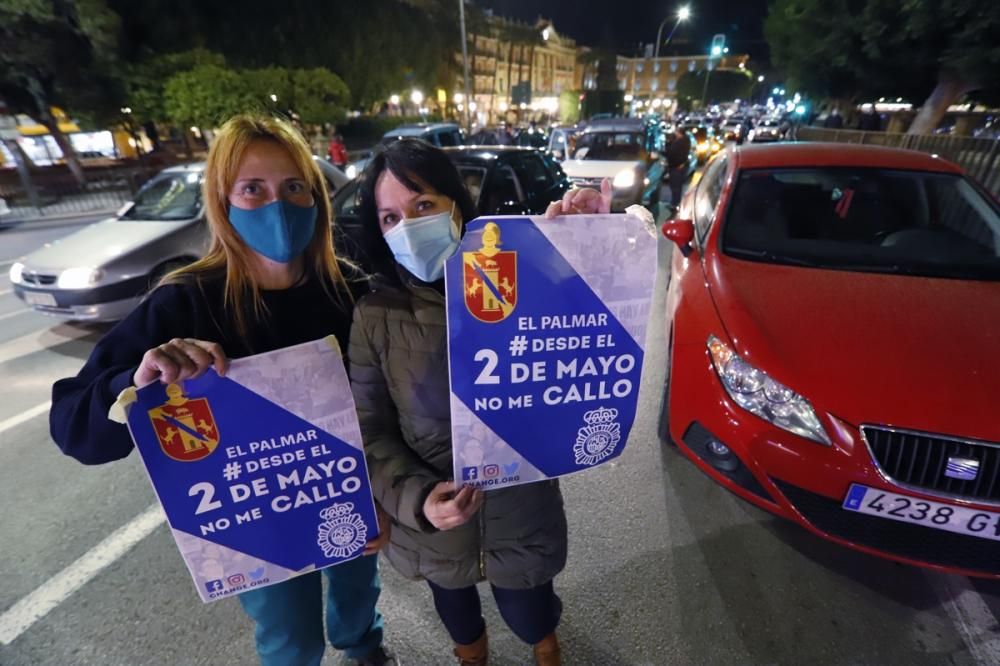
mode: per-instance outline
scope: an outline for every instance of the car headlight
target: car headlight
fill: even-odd
[[[697,151],[700,152],[705,152],[708,150],[708,146],[707,142],[701,142],[697,144]]]
[[[613,179],[613,186],[617,188],[630,188],[635,184],[636,176],[634,170],[630,169],[620,171]]]
[[[354,179],[357,176],[358,170],[356,166],[352,164],[353,165],[348,165],[345,171],[346,176],[350,179]]]
[[[76,267],[62,271],[57,280],[57,287],[65,289],[81,289],[91,287],[100,279],[102,272],[98,269],[86,267]]]
[[[9,270],[9,277],[12,283],[16,284],[21,282],[24,266],[24,264],[20,262],[14,262]]]
[[[821,444],[830,446],[831,442],[809,401],[746,361],[716,337],[710,336],[707,343],[715,369],[727,393],[739,406],[778,427]]]

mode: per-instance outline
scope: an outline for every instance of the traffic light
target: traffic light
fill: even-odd
[[[725,35],[721,34],[717,34],[713,36],[710,52],[710,56],[713,58],[717,58],[722,56],[726,49],[725,44]]]

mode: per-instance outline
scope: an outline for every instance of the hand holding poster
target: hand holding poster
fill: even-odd
[[[378,530],[354,403],[340,351],[333,337],[234,361],[224,378],[210,370],[199,378],[168,385],[154,383],[135,392],[135,401],[126,405],[128,426],[165,511],[174,536],[204,602],[273,583],[361,556],[366,542],[376,537]]]
[[[635,216],[610,215],[574,215],[550,220],[539,218],[491,217],[470,222],[458,253],[447,262],[446,274],[454,470],[456,483],[491,489],[562,476],[607,462],[621,453],[634,422],[656,263],[656,240]]]

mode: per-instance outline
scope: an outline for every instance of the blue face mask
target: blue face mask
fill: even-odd
[[[453,207],[451,211],[418,218],[404,219],[384,234],[384,238],[398,263],[416,277],[425,282],[433,282],[443,278],[445,261],[458,249],[460,241],[457,226],[452,219]]]
[[[303,207],[279,199],[267,205],[253,209],[244,209],[230,205],[229,220],[239,235],[249,247],[258,253],[276,262],[287,263],[302,253],[311,241],[314,234],[317,215],[317,206]]]

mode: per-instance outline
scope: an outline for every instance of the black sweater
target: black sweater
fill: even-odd
[[[317,278],[286,290],[261,292],[269,313],[264,321],[248,324],[251,334],[242,338],[236,333],[234,321],[227,317],[223,305],[224,280],[220,277],[162,286],[156,289],[133,311],[102,338],[77,376],[57,381],[53,386],[50,431],[53,439],[64,452],[85,464],[100,464],[123,458],[131,452],[133,445],[126,426],[108,420],[108,412],[122,390],[128,387],[146,351],[175,338],[193,338],[220,343],[228,358],[238,358],[298,344],[334,334],[346,354],[352,314],[350,297],[330,298]],[[361,283],[353,282],[352,290]]]

